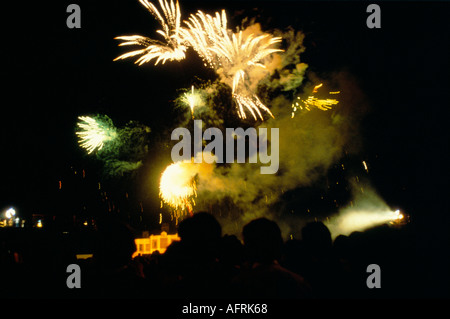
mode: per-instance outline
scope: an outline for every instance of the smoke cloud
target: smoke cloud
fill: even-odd
[[[329,229],[333,238],[337,237],[339,235],[349,235],[355,231],[362,231],[373,226],[379,225],[391,220],[392,220],[394,213],[392,210],[369,184],[364,183],[364,186],[356,185],[353,181],[352,186],[352,190],[353,198],[350,204],[346,207],[340,209],[339,213],[333,216],[326,221],[325,224]]]
[[[97,153],[97,158],[104,163],[103,171],[106,176],[122,176],[127,173],[133,172],[142,166],[142,161],[148,152],[148,133],[150,132],[150,128],[135,121],[129,121],[124,127],[116,129],[117,137],[113,140],[107,143],[103,150]]]
[[[287,191],[302,187],[313,185],[316,180],[326,174],[328,169],[341,158],[344,153],[344,148],[348,152],[357,152],[360,146],[358,138],[359,121],[365,110],[363,97],[353,83],[353,79],[346,73],[339,73],[331,76],[332,82],[337,85],[342,92],[339,97],[340,103],[331,110],[326,112],[316,109],[301,112],[292,119],[291,114],[291,106],[292,100],[284,95],[279,95],[270,101],[270,107],[276,117],[263,123],[256,127],[279,128],[279,172],[274,175],[266,175],[260,174],[260,164],[252,164],[248,163],[217,166],[198,175],[197,192],[198,196],[196,210],[210,210],[210,203],[226,199],[237,212],[223,217],[217,216],[222,222],[225,233],[235,233],[240,231],[245,224],[255,218],[266,217],[278,221],[285,237],[297,226],[279,221],[277,216],[278,212],[271,211],[271,207],[279,201],[282,194]]]
[[[364,97],[351,75],[344,71],[328,74],[324,80],[312,73],[307,73],[307,65],[300,60],[300,55],[305,49],[302,43],[304,35],[291,29],[285,31],[275,30],[274,35],[283,37],[283,52],[274,53],[263,61],[265,68],[250,68],[246,79],[250,89],[257,92],[264,102],[271,110],[275,117],[258,124],[256,128],[279,128],[279,169],[276,175],[264,175],[260,173],[260,164],[209,164],[202,166],[197,175],[197,194],[195,211],[211,211],[221,222],[224,233],[239,234],[245,224],[258,217],[265,217],[278,221],[285,237],[300,225],[278,218],[279,212],[273,210],[274,205],[280,201],[280,197],[287,191],[312,185],[321,177],[326,175],[329,168],[341,158],[345,151],[350,154],[358,152],[361,145],[359,139],[359,123],[366,110]],[[229,104],[224,109],[230,110],[231,100],[224,100],[222,96],[230,96],[230,90],[225,90],[222,83],[228,84],[219,73],[219,79],[200,88],[202,96],[207,99],[202,107],[195,112],[202,112],[200,118],[206,123],[206,127],[220,127],[229,123],[218,121],[218,113],[223,117],[222,104]],[[322,98],[327,98],[328,91],[342,91],[339,95],[339,104],[327,111],[316,109],[299,111],[292,119],[292,103],[297,97],[306,98],[315,85],[323,83],[327,90]],[[263,33],[259,24],[253,24],[243,31],[243,35],[252,33],[257,36]]]

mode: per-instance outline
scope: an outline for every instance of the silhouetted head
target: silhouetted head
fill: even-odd
[[[243,246],[240,240],[234,235],[226,235],[222,237],[219,247],[219,259],[223,264],[232,265],[240,265],[243,260]]]
[[[341,234],[335,238],[333,245],[333,248],[336,255],[341,258],[345,258],[349,256],[350,250],[350,240],[348,236],[344,235]]]
[[[281,256],[281,251],[283,242],[280,229],[276,223],[265,218],[261,218],[254,220],[244,226],[243,231],[244,244],[249,258],[251,262],[269,263],[275,260],[279,260]]]
[[[130,227],[124,223],[114,219],[106,219],[98,222],[98,238],[96,250],[94,254],[94,258],[107,268],[114,268],[126,265],[130,262],[132,255],[136,250],[136,247],[134,239],[134,235]]]
[[[315,249],[325,250],[329,250],[332,245],[332,241],[331,234],[328,228],[321,222],[311,222],[306,224],[302,229],[302,239],[304,243],[311,247]]]
[[[182,241],[186,243],[203,244],[211,242],[217,243],[221,237],[221,226],[214,216],[208,213],[204,212],[199,212],[188,218],[183,220],[179,225],[178,229],[178,233]]]

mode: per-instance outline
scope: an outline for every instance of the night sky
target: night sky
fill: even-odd
[[[201,61],[190,51],[186,60],[155,67],[152,63],[137,67],[132,60],[113,62],[114,58],[126,51],[112,38],[125,34],[140,34],[154,38],[157,24],[150,14],[136,1],[77,1],[82,11],[82,29],[68,29],[66,25],[66,7],[72,2],[60,1],[56,4],[37,2],[2,5],[2,57],[2,102],[1,149],[2,163],[0,208],[13,205],[25,214],[35,213],[74,214],[100,179],[100,165],[78,148],[75,132],[77,116],[84,114],[108,114],[119,127],[132,119],[151,127],[154,144],[172,124],[175,112],[172,102],[178,95],[177,90],[190,86],[195,76],[206,76],[208,71],[201,67]],[[305,33],[306,50],[300,58],[309,65],[308,70],[324,77],[333,72],[345,71],[352,75],[364,94],[370,109],[361,122],[363,146],[361,157],[369,162],[371,183],[386,201],[398,205],[411,213],[422,234],[434,244],[448,239],[448,130],[448,102],[449,40],[448,3],[396,2],[381,2],[382,29],[366,28],[366,2],[299,2],[242,1],[208,2],[179,1],[185,17],[199,8],[209,13],[226,7],[230,18],[229,26],[237,26],[244,16],[256,17],[265,30],[292,27]],[[151,209],[159,206],[157,185],[148,185],[148,180],[157,180],[167,158],[150,150],[147,170],[132,181],[122,181]],[[84,169],[90,180],[87,191],[73,185],[66,197],[58,197],[58,180],[69,186],[75,170],[79,173]],[[76,209],[64,204],[75,198],[80,201]],[[115,181],[105,180],[105,186]]]

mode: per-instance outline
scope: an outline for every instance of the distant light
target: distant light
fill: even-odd
[[[92,258],[93,256],[93,254],[76,254],[76,258],[77,260],[84,259]]]
[[[42,221],[40,220],[38,220],[36,226],[36,227],[41,228],[43,227]]]
[[[14,208],[10,208],[6,211],[5,216],[7,219],[11,219],[12,217],[16,215],[16,212]]]

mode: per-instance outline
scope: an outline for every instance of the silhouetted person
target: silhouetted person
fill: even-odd
[[[312,251],[313,249],[315,254],[329,254],[332,246],[332,241],[331,234],[328,228],[321,222],[310,222],[305,225],[302,229],[301,234],[302,232],[302,240]]]
[[[88,282],[88,288],[93,297],[132,298],[146,297],[148,290],[141,270],[137,268],[132,259],[132,255],[136,250],[134,235],[130,228],[125,224],[117,220],[111,219],[98,221],[98,237],[93,258],[94,265],[89,273]]]
[[[338,263],[332,254],[332,241],[331,234],[327,227],[321,222],[309,222],[302,229],[302,242],[304,245],[304,255],[303,264],[301,268],[306,279],[311,285],[313,291],[314,297],[320,298],[339,297],[341,286],[338,281],[339,277],[338,267]]]
[[[221,227],[217,220],[211,214],[204,212],[199,212],[190,217],[185,219],[179,224],[178,233],[181,240],[170,245],[162,256],[164,284],[166,290],[165,294],[177,297],[198,297],[203,298],[216,297],[220,297],[221,291],[221,283],[222,277],[219,270],[218,259],[219,244],[221,237]]]
[[[247,257],[247,266],[235,280],[235,286],[236,292],[239,297],[252,298],[300,298],[309,296],[309,287],[301,276],[290,271],[283,267],[279,263],[283,242],[280,229],[276,223],[265,218],[259,218],[244,226],[243,233],[244,245]]]

